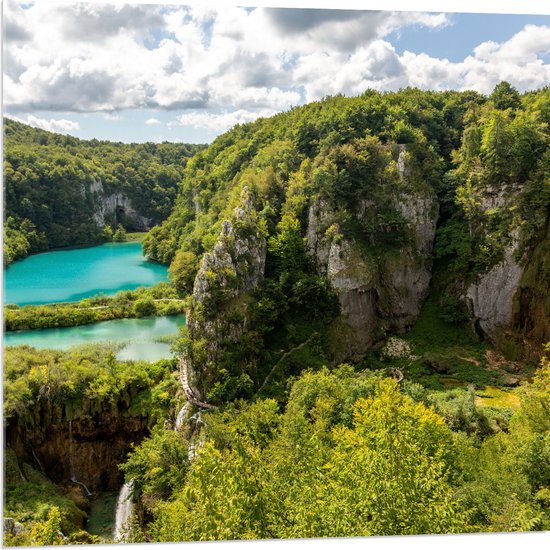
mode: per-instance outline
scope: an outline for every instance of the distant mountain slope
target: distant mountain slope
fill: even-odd
[[[100,242],[106,238],[103,228],[107,225],[114,227],[120,224],[129,230],[146,230],[164,220],[171,211],[187,159],[204,147],[199,145],[168,143],[125,144],[94,140],[85,140],[40,130],[10,119],[4,119],[4,136],[5,240],[4,248],[5,264],[30,253],[57,247]]]

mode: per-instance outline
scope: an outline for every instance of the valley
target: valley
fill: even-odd
[[[41,253],[13,263],[6,270],[5,323],[6,515],[21,525],[9,534],[9,545],[111,542],[113,525],[100,517],[113,511],[113,494],[122,489],[132,495],[124,541],[145,542],[545,530],[550,526],[550,426],[547,412],[550,395],[549,139],[550,95],[548,88],[522,94],[503,81],[488,96],[473,92],[403,90],[331,97],[235,127],[186,159],[169,212],[155,220],[140,243],[110,243],[89,249],[49,252],[73,269],[74,285],[58,281],[41,266],[11,280],[12,270],[45,257]],[[108,250],[103,261],[77,274],[78,261],[61,259]],[[75,479],[92,492],[107,495],[104,508]],[[99,232],[119,231],[104,218]],[[133,230],[130,221],[119,218],[123,230]],[[19,135],[33,136],[33,130],[18,128]],[[19,145],[31,150],[37,139]],[[122,347],[128,339],[136,354]]]

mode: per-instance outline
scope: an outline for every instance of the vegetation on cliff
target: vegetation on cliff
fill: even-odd
[[[5,544],[21,546],[104,542],[83,530],[90,504],[88,491],[117,490],[121,483],[121,475],[118,466],[125,458],[132,445],[140,442],[153,426],[164,421],[182,390],[172,374],[175,362],[166,360],[155,363],[117,361],[111,348],[98,346],[85,346],[66,352],[47,350],[40,351],[27,347],[6,348],[4,355],[4,424],[6,429],[4,461],[5,469],[5,500],[4,517],[10,517],[20,528],[5,533]]]
[[[153,365],[120,363],[107,351],[56,353],[14,348],[7,357],[6,421],[44,430],[38,412],[46,400],[56,404],[67,418],[85,418],[90,412],[88,397],[113,406],[128,420],[146,411],[149,436],[133,448],[121,468],[138,504],[134,540],[169,541],[540,530],[550,528],[550,363],[543,345],[549,337],[547,286],[550,89],[521,94],[504,82],[488,97],[472,92],[423,92],[411,89],[385,94],[369,91],[356,98],[334,97],[232,129],[187,162],[172,214],[145,237],[142,248],[151,258],[170,264],[171,296],[185,299],[189,327],[178,343],[180,373],[172,361]],[[109,308],[145,313],[158,302],[125,293],[108,302]],[[54,306],[56,322],[78,315],[75,307],[65,312]],[[518,341],[530,350],[503,357]],[[45,533],[59,518],[41,517]],[[12,324],[23,317],[24,309],[9,311]],[[71,512],[59,503],[61,519]]]
[[[103,223],[98,223],[93,214],[100,211],[100,202],[110,195],[119,194],[128,198],[134,210],[154,224],[163,221],[171,211],[187,159],[200,150],[202,146],[166,143],[126,144],[92,140],[82,140],[33,128],[11,119],[4,119],[4,174],[5,206],[4,251],[6,264],[31,253],[63,246],[98,243],[108,239],[103,230]],[[116,229],[119,223],[128,230],[140,230],[121,210],[104,222]]]
[[[528,265],[534,250],[545,237],[549,202],[548,159],[550,91],[546,89],[521,95],[505,82],[488,97],[471,92],[424,92],[412,89],[382,94],[370,90],[357,98],[333,97],[231,130],[189,161],[172,215],[149,233],[142,244],[147,255],[171,264],[170,271],[179,293],[189,294],[197,280],[211,277],[210,294],[190,311],[190,334],[186,352],[206,383],[205,395],[218,402],[237,397],[249,397],[261,388],[273,367],[283,358],[270,382],[276,395],[287,376],[321,364],[360,358],[369,347],[395,332],[402,333],[414,324],[429,290],[432,257],[437,259],[441,277],[437,288],[431,287],[432,297],[452,327],[477,323],[478,336],[497,343],[501,328],[513,331],[512,296],[495,294],[484,299],[500,303],[494,313],[486,313],[487,303],[469,303],[469,293],[487,294],[484,287],[477,292],[480,277],[509,255],[517,274]],[[265,269],[252,289],[226,297],[224,263],[202,271],[205,261],[222,245],[225,221],[231,221],[241,207],[244,188],[254,211],[252,228],[236,230],[236,238],[246,243],[247,235],[260,230],[267,243]],[[238,337],[212,338],[217,329],[231,334],[224,321],[240,325]],[[492,284],[504,287],[508,266],[506,262]],[[540,353],[544,334],[528,344]],[[238,258],[230,253],[232,264],[238,273]],[[303,344],[295,355],[285,355]],[[334,290],[340,301],[334,308]],[[500,341],[515,341],[509,335]]]

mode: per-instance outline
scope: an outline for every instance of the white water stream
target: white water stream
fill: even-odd
[[[131,518],[134,506],[131,495],[133,480],[131,480],[122,486],[117,503],[115,520],[114,537],[115,542],[126,542],[130,533],[131,526],[129,522]]]

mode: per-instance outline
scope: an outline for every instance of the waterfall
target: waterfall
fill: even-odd
[[[78,484],[83,487],[86,492],[86,496],[92,496],[92,494],[89,490],[87,486],[82,482],[78,481],[75,475],[73,455],[73,439],[72,424],[72,420],[68,420],[69,434],[69,452],[70,474],[70,479],[73,483]]]
[[[90,492],[88,488],[84,483],[79,481],[74,477],[72,477],[71,480],[73,483],[78,484],[83,487],[86,492],[86,496],[88,496],[88,497],[93,495],[92,492]]]
[[[183,423],[186,415],[190,407],[190,406],[189,402],[186,402],[180,410],[176,418],[175,425],[175,431],[180,431],[183,426]]]
[[[131,526],[130,521],[134,506],[131,493],[133,485],[133,480],[131,480],[122,486],[117,502],[115,522],[114,537],[115,542],[126,542],[130,533]]]

